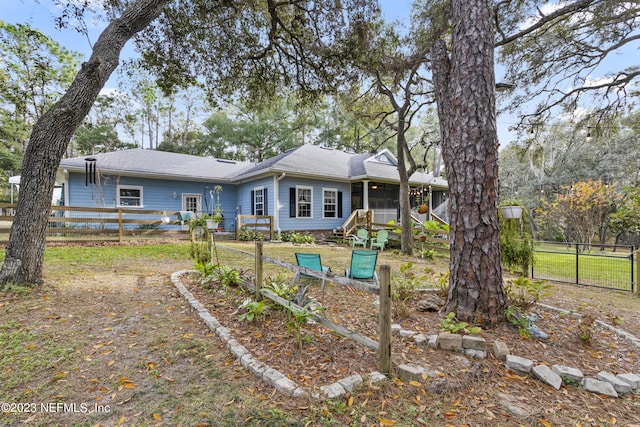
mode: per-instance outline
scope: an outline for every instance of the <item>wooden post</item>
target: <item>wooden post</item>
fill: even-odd
[[[118,223],[119,239],[119,243],[123,243],[123,216],[122,209],[118,209]]]
[[[380,325],[379,348],[379,371],[387,376],[391,374],[391,288],[391,277],[389,265],[381,265],[380,271],[379,316]]]
[[[263,276],[263,262],[262,258],[263,246],[263,242],[256,241],[255,264],[256,262],[255,273],[256,271],[255,286],[255,297],[256,301],[262,301],[263,297],[260,291],[262,286]]]

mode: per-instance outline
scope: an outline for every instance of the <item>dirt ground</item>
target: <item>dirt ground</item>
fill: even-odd
[[[510,425],[636,425],[640,420],[637,414],[640,401],[638,394],[612,399],[584,392],[577,386],[563,386],[559,392],[530,377],[523,377],[509,371],[491,355],[485,360],[464,357],[457,353],[431,349],[424,345],[416,345],[414,340],[395,335],[392,347],[393,365],[416,363],[438,374],[432,378],[425,378],[421,387],[431,392],[457,396],[455,407],[448,411],[434,411],[449,420],[448,425],[489,425],[495,417]],[[581,322],[576,313],[590,313],[600,320],[632,333],[640,329],[640,317],[637,309],[638,297],[631,294],[592,288],[580,288],[557,284],[550,296],[542,301],[547,305],[565,310],[571,313],[536,307],[533,311],[538,317],[537,326],[550,336],[547,340],[522,337],[513,325],[505,325],[495,330],[483,330],[477,335],[486,339],[490,347],[496,339],[507,343],[512,353],[549,366],[557,364],[578,368],[588,377],[601,372],[640,374],[640,349],[608,329],[595,325],[591,328],[592,336],[588,343],[579,337]],[[238,320],[244,310],[238,308],[249,294],[239,288],[225,292],[213,285],[203,287],[197,277],[188,287],[223,325],[232,330],[232,335],[256,357],[289,376],[293,381],[312,391],[355,373],[364,375],[375,370],[378,360],[375,352],[344,338],[313,322],[302,327],[300,344],[287,311],[273,307],[252,322]],[[377,309],[373,297],[346,291],[338,286],[328,284],[323,315],[335,322],[375,339],[378,330]],[[425,294],[417,292],[402,311],[396,310],[393,321],[405,329],[428,335],[440,332],[443,314],[438,312],[417,312],[416,307]],[[394,384],[402,388],[407,385],[396,379]],[[615,305],[618,298],[624,299],[626,304]],[[314,296],[319,299],[321,295],[316,288]]]
[[[170,284],[170,273],[192,267],[188,260],[174,263],[144,261],[135,271],[78,267],[85,273],[43,286],[30,294],[0,294],[0,368],[0,402],[14,405],[0,416],[0,425],[69,426],[236,426],[334,426],[424,425],[443,426],[561,426],[640,425],[640,396],[634,394],[615,399],[584,392],[576,386],[564,386],[557,391],[532,378],[517,376],[492,356],[482,360],[468,359],[456,354],[418,346],[410,339],[394,338],[393,363],[420,362],[438,371],[438,377],[408,384],[396,378],[357,390],[335,401],[325,402],[290,398],[276,393],[243,369]],[[377,368],[376,354],[317,325],[302,326],[300,347],[285,312],[272,308],[257,322],[240,322],[238,306],[247,296],[233,287],[226,298],[218,289],[208,290],[194,283],[187,285],[219,321],[232,330],[234,336],[255,355],[310,390],[355,373],[365,374]],[[540,308],[538,326],[550,335],[548,340],[523,339],[510,327],[479,333],[491,343],[497,338],[507,342],[512,352],[545,364],[559,363],[579,368],[589,375],[599,371],[640,373],[638,349],[599,327],[588,347],[576,336],[576,319]],[[601,320],[621,322],[619,327],[632,333],[640,331],[638,297],[626,293],[561,286],[543,303],[579,312],[593,309]],[[325,300],[325,316],[375,338],[378,323],[373,298],[328,285]],[[418,313],[411,308],[393,317],[403,328],[429,334],[438,332],[442,319],[440,313]],[[414,308],[419,295],[408,306]]]

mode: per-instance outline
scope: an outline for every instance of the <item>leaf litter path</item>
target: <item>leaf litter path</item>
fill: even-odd
[[[47,284],[26,295],[0,294],[0,367],[0,402],[15,404],[13,413],[0,413],[0,425],[60,426],[65,425],[141,425],[228,426],[239,425],[238,420],[257,419],[269,411],[266,394],[272,392],[231,361],[230,355],[218,339],[214,337],[170,283],[166,272],[185,267],[179,266],[154,266],[164,273],[141,276],[104,272],[88,278],[74,277],[57,284]]]

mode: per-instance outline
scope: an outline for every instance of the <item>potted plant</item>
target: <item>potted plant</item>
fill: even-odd
[[[208,235],[209,226],[207,222],[211,220],[211,216],[205,213],[201,215],[196,218],[192,218],[189,222],[189,229],[192,239],[196,238],[205,237]]]
[[[501,207],[500,220],[500,236],[502,263],[511,270],[519,270],[523,276],[528,277],[530,267],[533,261],[534,251],[534,245],[531,226],[526,210],[522,205],[517,205],[510,201],[509,204]],[[505,215],[505,207],[514,208],[518,208],[520,214],[520,218],[516,218],[512,215]],[[514,209],[507,209],[508,212],[512,213]]]
[[[417,210],[419,214],[424,214],[428,213],[429,209],[429,207],[424,203],[422,194],[421,193],[416,195],[416,200],[417,206],[418,204]]]
[[[500,204],[500,208],[505,219],[518,219],[522,218],[523,210],[523,206],[521,202],[513,200],[508,200]]]
[[[216,185],[212,190],[215,195],[213,198],[213,203],[214,207],[213,210],[213,214],[211,218],[212,225],[211,229],[217,229],[219,224],[222,222],[223,217],[221,204],[220,199],[220,194],[223,190],[221,185]]]

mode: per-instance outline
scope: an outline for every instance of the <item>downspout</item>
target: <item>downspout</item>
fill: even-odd
[[[273,206],[274,212],[273,214],[274,218],[274,228],[277,234],[278,238],[279,238],[281,232],[279,224],[280,211],[279,192],[279,181],[284,178],[286,174],[283,172],[280,176],[274,175],[274,202]]]

